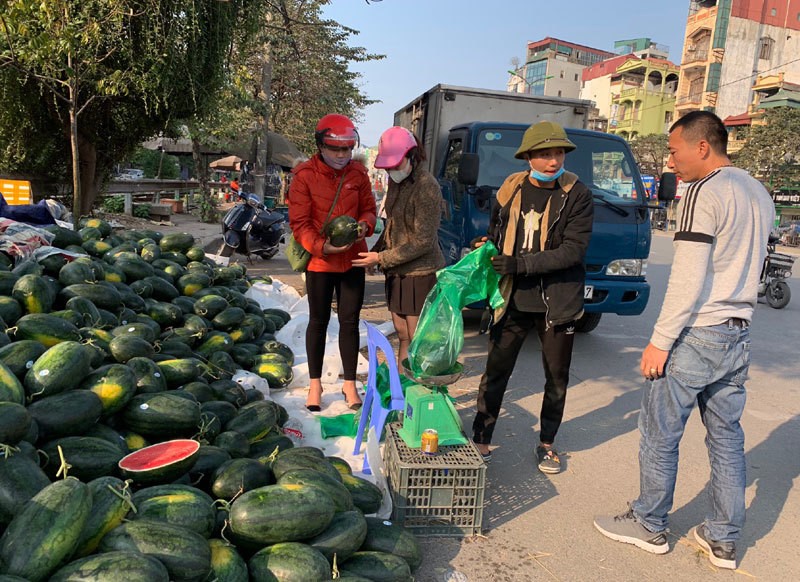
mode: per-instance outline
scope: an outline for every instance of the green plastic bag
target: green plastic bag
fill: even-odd
[[[499,278],[491,263],[491,258],[498,254],[496,247],[489,241],[478,249],[469,253],[457,263],[437,272],[437,282],[426,298],[415,333],[409,348],[409,363],[414,376],[419,379],[447,374],[453,367],[463,347],[463,321],[461,311],[467,305],[487,299],[493,309],[502,306],[504,301],[498,288]]]
[[[332,417],[322,416],[319,417],[322,438],[326,439],[343,436],[355,438],[359,424],[360,410],[359,413],[348,413]]]

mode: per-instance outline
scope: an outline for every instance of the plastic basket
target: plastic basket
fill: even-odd
[[[410,449],[398,434],[400,424],[388,424],[384,452],[384,461],[393,503],[392,518],[419,536],[442,536],[461,537],[481,534],[484,500],[486,467],[478,451],[470,441],[467,445],[440,446],[437,455],[425,455],[418,449]]]

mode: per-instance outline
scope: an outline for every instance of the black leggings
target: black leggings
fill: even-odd
[[[535,328],[540,339],[545,380],[544,393],[540,417],[540,440],[544,443],[553,443],[562,420],[566,399],[574,337],[574,323],[553,326],[546,330],[543,313],[518,312],[512,304],[503,317],[491,330],[486,370],[480,381],[476,415],[473,424],[473,441],[480,444],[490,444],[496,422],[499,416],[504,394],[522,346],[530,330]]]
[[[309,305],[309,322],[306,332],[306,346],[310,379],[321,379],[326,336],[334,293],[336,294],[339,326],[339,347],[345,380],[355,380],[359,345],[359,317],[364,298],[365,286],[365,269],[355,267],[343,273],[306,271],[306,287]]]

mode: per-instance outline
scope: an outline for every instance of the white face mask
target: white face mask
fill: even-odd
[[[404,166],[401,170],[401,168],[390,170],[386,170],[393,182],[398,183],[398,184],[407,178],[411,174],[412,170],[412,166],[406,158]]]

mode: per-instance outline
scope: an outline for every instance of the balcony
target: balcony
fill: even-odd
[[[614,131],[625,131],[629,130],[635,126],[633,125],[638,123],[638,120],[629,119],[620,120],[616,121],[616,125],[612,126]]]
[[[688,50],[685,53],[683,61],[681,64],[682,68],[693,63],[704,63],[708,61],[709,53],[707,49],[695,50],[686,49]]]
[[[679,97],[676,101],[676,106],[691,105],[701,105],[703,101],[703,95],[702,91],[697,93],[693,93],[685,96]]]

